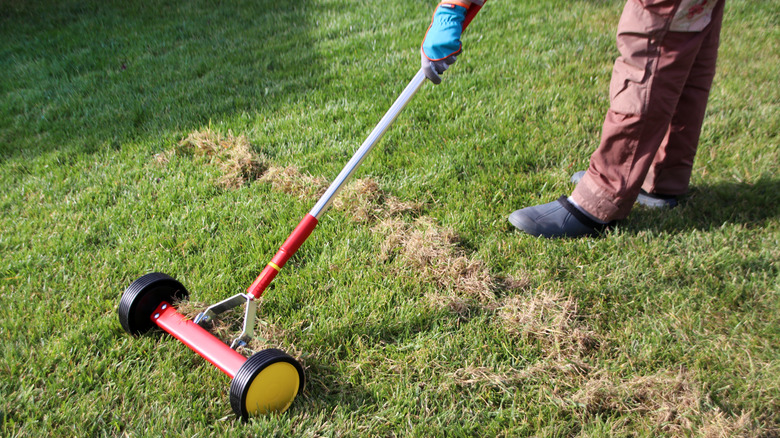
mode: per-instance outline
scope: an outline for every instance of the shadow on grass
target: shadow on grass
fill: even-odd
[[[366,385],[356,384],[340,372],[337,366],[318,362],[307,361],[306,386],[302,394],[303,402],[299,401],[300,405],[306,405],[305,410],[309,412],[332,412],[336,406],[346,406],[355,411],[362,406],[374,406],[378,401]]]
[[[119,148],[124,142],[177,135],[230,115],[246,113],[250,115],[288,100],[294,95],[303,93],[319,80],[321,71],[310,32],[315,14],[303,0],[218,2],[209,0],[146,4],[122,1],[68,1],[0,2],[0,57],[3,61],[3,74],[0,78],[0,161],[20,155],[30,157],[56,150],[87,154],[101,148]]]
[[[753,184],[726,182],[694,187],[681,202],[681,206],[671,211],[636,208],[632,213],[628,221],[628,230],[638,232],[644,230],[675,233],[693,230],[709,230],[727,224],[741,224],[749,227],[763,225],[764,221],[780,218],[780,179],[762,178]]]
[[[375,393],[369,386],[380,376],[394,375],[400,372],[392,370],[404,364],[394,362],[392,358],[413,347],[420,348],[417,334],[435,331],[437,326],[442,324],[441,312],[423,312],[390,324],[384,322],[368,323],[352,323],[329,329],[318,346],[319,352],[312,357],[306,359],[308,386],[306,393],[310,404],[326,412],[332,410],[334,405],[348,405],[356,408],[366,405],[375,405],[377,401]],[[452,315],[452,321],[458,320],[456,315]]]

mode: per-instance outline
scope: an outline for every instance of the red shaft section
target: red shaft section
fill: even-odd
[[[465,30],[479,11],[481,9],[482,5],[472,4],[469,8],[463,24],[462,26],[462,30],[465,31]]]
[[[240,368],[247,359],[229,347],[203,328],[176,311],[174,307],[166,302],[162,302],[151,316],[153,322],[166,331],[233,379]]]
[[[263,270],[253,283],[246,291],[256,298],[259,298],[284,265],[310,235],[319,221],[313,216],[308,213],[282,245],[277,253]]]

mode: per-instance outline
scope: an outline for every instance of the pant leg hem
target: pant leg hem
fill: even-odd
[[[614,197],[609,196],[607,192],[593,181],[589,173],[586,173],[576,187],[571,196],[576,203],[583,209],[593,216],[602,221],[609,222],[615,219],[620,219],[619,215],[622,208],[613,201]]]

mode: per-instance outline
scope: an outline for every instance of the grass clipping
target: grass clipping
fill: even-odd
[[[224,135],[209,128],[192,132],[184,138],[170,151],[155,155],[156,162],[163,164],[169,163],[171,157],[178,154],[204,158],[209,165],[217,167],[221,172],[220,185],[227,188],[239,188],[255,180],[272,185],[272,190],[294,196],[303,200],[309,200],[321,197],[330,185],[326,179],[301,172],[297,166],[269,166],[263,157],[254,152],[246,136],[242,135],[236,136],[230,131]],[[405,213],[419,213],[423,203],[403,201],[381,190],[378,183],[369,177],[349,182],[333,200],[334,209],[347,212],[353,221],[365,223],[371,223],[380,219],[399,215]]]
[[[335,210],[346,212],[353,221],[364,223],[372,223],[384,218],[392,217],[407,213],[417,214],[422,208],[422,203],[418,202],[403,201],[383,191],[375,180],[368,178],[362,178],[348,182],[334,199],[332,205]],[[295,165],[283,167],[270,166],[260,178],[260,181],[270,184],[273,190],[294,196],[300,199],[312,199],[322,196],[328,188],[328,182],[323,178],[301,172]]]
[[[459,238],[452,228],[438,227],[431,218],[422,217],[410,223],[394,218],[388,218],[378,223],[374,229],[386,237],[380,248],[380,260],[389,261],[398,258],[400,268],[404,273],[415,277],[415,282],[432,283],[437,286],[437,290],[426,295],[430,302],[436,306],[448,308],[458,314],[465,315],[475,305],[488,306],[495,301],[495,291],[498,285],[497,281],[490,273],[486,265],[480,260],[467,256],[463,250],[458,247]]]
[[[577,301],[572,297],[561,293],[547,290],[538,290],[507,297],[501,301],[498,312],[500,327],[509,333],[527,340],[538,342],[549,355],[570,358],[580,357],[597,349],[600,344],[598,335],[587,327],[578,311]]]
[[[302,173],[296,166],[290,166],[284,167],[270,166],[259,179],[262,182],[270,184],[273,190],[290,195],[294,196],[300,199],[309,199],[322,196],[327,188],[327,181],[323,178],[317,177],[307,174]]]
[[[746,413],[737,416],[726,413],[714,405],[702,391],[700,385],[687,370],[682,369],[675,371],[664,370],[651,375],[641,376],[623,380],[612,376],[604,375],[591,379],[577,392],[571,398],[578,416],[584,421],[598,417],[608,417],[616,415],[627,417],[620,434],[630,432],[633,422],[644,423],[667,434],[675,436],[690,436],[692,431],[698,431],[700,436],[711,437],[755,436],[750,415]]]
[[[171,152],[156,155],[157,162],[165,163],[169,161],[170,155],[177,154],[191,155],[204,158],[211,165],[220,169],[222,175],[219,181],[220,185],[227,188],[239,188],[260,177],[265,171],[267,167],[263,158],[254,152],[246,136],[242,135],[236,136],[230,130],[226,135],[213,131],[210,127],[204,130],[193,132],[181,140]]]

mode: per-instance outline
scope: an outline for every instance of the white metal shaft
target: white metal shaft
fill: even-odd
[[[379,141],[390,126],[423,84],[426,78],[421,68],[396,100],[354,155],[332,183],[310,212],[310,214],[319,220],[322,214],[324,214],[330,206],[334,198],[346,182],[352,175],[359,166],[370,151]]]

